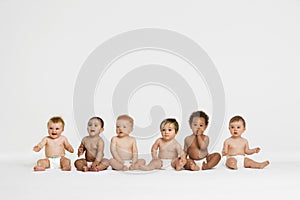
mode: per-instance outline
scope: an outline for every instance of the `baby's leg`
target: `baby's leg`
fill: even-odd
[[[74,164],[76,168],[78,171],[82,171],[86,172],[88,169],[87,165],[87,161],[83,158],[81,159],[79,159],[74,162]]]
[[[235,158],[231,157],[229,158],[227,158],[226,162],[226,166],[231,169],[235,169],[236,171],[237,167],[237,160]]]
[[[124,164],[119,162],[115,159],[114,158],[110,159],[109,163],[112,168],[112,169],[117,170],[127,171],[128,169],[128,167],[124,165],[122,165]]]
[[[41,159],[37,161],[37,165],[35,166],[34,167],[34,171],[44,171],[46,169],[50,168],[50,162],[46,157],[45,159]]]
[[[209,154],[206,158],[206,161],[208,162],[203,162],[202,165],[202,169],[205,170],[210,169],[214,167],[218,164],[221,159],[221,155],[218,153],[211,153],[213,154]]]
[[[244,167],[247,168],[251,168],[262,169],[268,165],[269,165],[269,161],[259,162],[257,162],[251,159],[247,158],[245,158],[244,161]]]
[[[200,167],[196,165],[195,161],[191,159],[188,159],[186,165],[185,164],[184,169],[194,171],[199,171],[200,169]]]
[[[71,160],[65,157],[61,157],[60,161],[61,169],[64,171],[71,171]]]
[[[109,167],[109,160],[105,158],[103,158],[100,163],[96,166],[96,171],[100,171],[105,170]]]
[[[172,160],[171,164],[174,169],[175,167],[176,172],[177,171],[184,169],[185,164],[186,166],[187,160],[183,158],[176,158]]]
[[[153,159],[153,161],[152,159],[148,165],[140,165],[139,168],[141,170],[148,171],[156,169],[161,169],[162,165],[162,161],[159,159]]]
[[[135,164],[130,166],[129,169],[132,170],[139,170],[141,166],[145,166],[146,165],[146,161],[143,159],[138,159],[136,163]]]

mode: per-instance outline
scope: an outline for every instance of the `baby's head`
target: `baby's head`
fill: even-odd
[[[198,118],[203,118],[205,122],[206,127],[207,126],[209,122],[209,118],[207,114],[205,112],[201,111],[197,111],[193,112],[190,116],[189,121],[190,126],[192,125],[193,119],[197,117]]]
[[[164,140],[167,141],[174,139],[176,135],[177,134],[179,129],[179,125],[175,118],[167,118],[161,122],[160,127],[161,134]]]
[[[104,130],[103,126],[104,128],[104,121],[99,117],[93,117],[89,119],[87,129],[90,136],[100,135],[99,134]]]
[[[239,116],[235,116],[231,118],[229,122],[229,128],[230,132],[233,137],[238,137],[242,135],[242,134],[246,129],[246,124],[244,119],[242,118],[244,117]]]
[[[50,137],[54,139],[60,137],[62,133],[64,130],[64,125],[65,125],[64,121],[61,117],[57,116],[54,116],[56,117],[52,117],[48,122],[47,125],[48,131],[48,135],[49,133]]]
[[[209,121],[209,117],[208,116],[205,112],[201,111],[195,111],[190,115],[189,122],[190,127],[193,133],[193,134],[197,135],[200,134],[200,135],[204,134],[205,131],[207,127]]]
[[[118,116],[117,120],[116,121],[116,132],[119,137],[122,137],[131,133],[133,130],[134,119],[128,115],[125,114],[123,115]]]
[[[94,121],[98,121],[102,129],[103,127],[104,129],[104,122],[102,118],[96,116],[91,118],[90,117],[89,122],[96,120]]]
[[[239,122],[240,120],[244,128],[246,128],[246,123],[244,119],[243,118],[243,117],[237,115],[237,116],[232,117],[229,122],[229,125],[234,122]]]

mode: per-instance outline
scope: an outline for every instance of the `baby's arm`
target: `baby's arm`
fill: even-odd
[[[99,141],[98,139],[97,146],[97,152],[96,157],[94,162],[96,163],[94,164],[99,164],[103,158],[104,154],[104,143],[102,139],[100,139]]]
[[[227,140],[226,139],[223,145],[222,154],[222,156],[224,156],[228,155],[228,147],[229,145]]]
[[[37,144],[37,145],[33,147],[33,150],[36,152],[38,152],[46,145],[47,141],[47,137],[44,137],[41,142]]]
[[[78,153],[77,154],[79,158],[83,153],[84,153],[86,149],[84,145],[84,141],[83,139],[79,147],[78,148]]]
[[[259,149],[261,148],[257,147],[253,149],[249,149],[248,141],[246,139],[245,150],[245,154],[250,155],[255,154],[253,153],[257,153],[261,150]]]
[[[152,159],[158,159],[158,152],[157,151],[159,147],[160,141],[160,139],[157,139],[154,144],[153,144],[151,149]]]
[[[203,135],[196,135],[196,140],[200,149],[202,150],[206,150],[207,149],[209,144],[209,140],[208,136],[204,136],[203,138]]]
[[[187,138],[185,138],[184,143],[184,149],[183,149],[187,157],[188,144],[187,143]]]
[[[132,154],[133,152],[132,164],[135,164],[137,162],[138,158],[138,151],[137,146],[135,138],[133,141],[133,145]]]
[[[120,157],[117,151],[117,145],[116,138],[114,135],[111,140],[110,150],[112,155],[114,159],[121,163],[124,163],[123,159]]]
[[[180,144],[178,143],[176,146],[176,148],[179,160],[180,159],[182,159],[186,161],[186,154],[184,150],[182,149]]]
[[[74,151],[73,147],[71,146],[66,137],[64,137],[64,148],[71,153],[75,152]]]

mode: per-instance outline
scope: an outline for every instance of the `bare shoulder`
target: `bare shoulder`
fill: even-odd
[[[118,137],[114,136],[111,138],[111,141],[112,143],[117,141],[118,139]]]
[[[232,140],[232,138],[230,137],[226,139],[225,139],[224,143],[227,144],[225,143],[230,143]]]
[[[173,141],[176,146],[181,148],[181,145],[175,138],[174,141]]]
[[[195,137],[191,134],[191,135],[186,136],[184,141],[189,141]]]
[[[135,143],[136,141],[136,139],[134,137],[130,136],[128,137],[130,138],[128,138],[130,142]]]
[[[241,141],[244,143],[248,143],[248,140],[245,138],[241,137]]]

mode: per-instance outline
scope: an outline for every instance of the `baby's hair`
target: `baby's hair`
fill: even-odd
[[[49,124],[50,122],[55,123],[62,123],[62,128],[64,129],[65,124],[64,120],[60,117],[59,116],[55,116],[50,119],[49,120],[47,124],[47,127],[49,127]]]
[[[237,115],[237,116],[232,117],[229,122],[229,124],[233,122],[240,121],[242,121],[243,124],[246,129],[246,123],[244,119],[243,118],[243,117]]]
[[[162,129],[165,125],[171,123],[169,124],[173,124],[175,128],[175,132],[177,133],[179,129],[179,125],[176,119],[172,118],[168,118],[164,120],[163,120],[160,125],[160,130],[162,130]]]
[[[209,118],[208,116],[205,112],[201,111],[197,111],[193,112],[190,116],[189,121],[190,126],[192,124],[194,116],[195,117],[201,117],[205,119],[205,123],[207,126],[209,122]]]
[[[127,114],[123,114],[123,115],[118,116],[117,120],[125,120],[129,121],[133,126],[134,122],[134,119],[128,115]]]
[[[96,116],[91,118],[90,117],[89,121],[95,119],[100,121],[101,123],[101,128],[105,127],[104,126],[104,122],[102,118]]]

